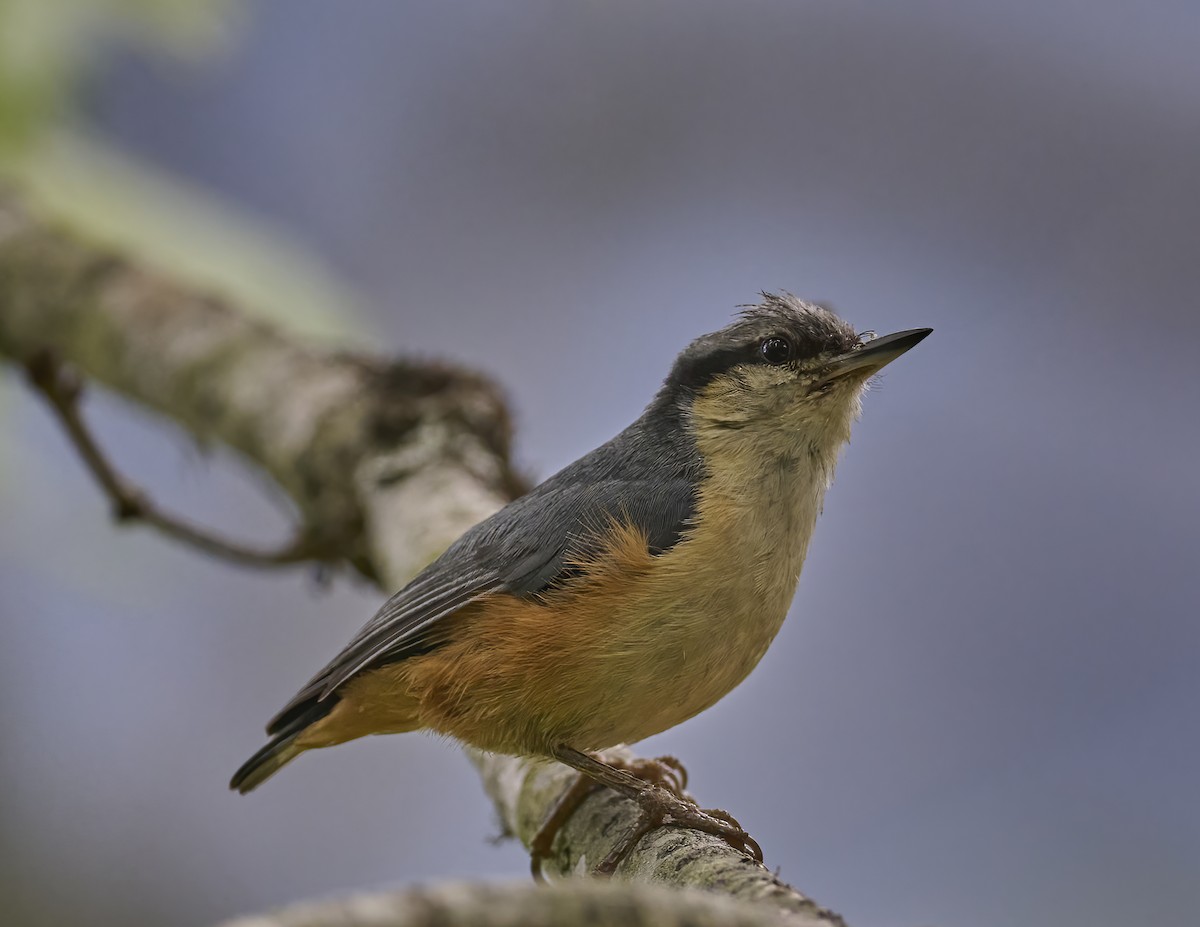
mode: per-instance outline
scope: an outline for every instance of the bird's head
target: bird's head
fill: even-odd
[[[679,355],[663,389],[686,414],[698,437],[707,436],[724,444],[752,444],[759,450],[792,458],[807,447],[817,451],[835,451],[848,439],[850,425],[860,411],[860,398],[870,377],[925,338],[932,329],[916,329],[876,338],[870,333],[861,334],[825,307],[797,300],[793,295],[763,294],[763,302],[745,309],[734,323],[719,331],[697,338]]]

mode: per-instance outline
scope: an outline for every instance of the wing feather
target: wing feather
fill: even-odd
[[[613,520],[629,523],[643,531],[653,552],[663,552],[675,544],[686,530],[694,509],[695,482],[688,478],[652,480],[549,481],[467,532],[407,586],[391,597],[340,653],[299,692],[268,726],[269,733],[280,729],[315,702],[327,698],[346,681],[368,667],[395,661],[426,650],[439,622],[472,601],[497,593],[531,597],[572,574],[573,564],[594,554]]]

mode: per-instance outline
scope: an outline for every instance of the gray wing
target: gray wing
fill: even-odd
[[[604,529],[614,518],[640,528],[646,534],[651,551],[658,554],[676,544],[694,511],[694,481],[684,479],[644,481],[610,480],[562,485],[544,484],[470,530],[404,588],[391,597],[332,662],[313,678],[267,727],[274,734],[361,670],[431,650],[439,621],[471,602],[497,592],[526,597],[539,593],[573,574],[573,562],[596,552]]]

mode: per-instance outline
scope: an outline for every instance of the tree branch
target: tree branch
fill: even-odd
[[[662,887],[578,880],[547,887],[511,884],[452,883],[394,893],[352,895],[340,900],[306,903],[226,923],[223,927],[515,927],[749,927],[803,927],[807,922],[772,909],[696,891],[669,890]]]
[[[302,344],[277,328],[255,320],[220,299],[196,293],[186,285],[39,220],[15,195],[0,188],[0,356],[25,365],[48,351],[86,375],[169,418],[203,441],[221,441],[267,472],[294,499],[304,523],[339,542],[338,554],[389,592],[400,587],[460,534],[525,489],[509,460],[510,423],[499,389],[479,375],[447,366],[390,361]],[[625,879],[710,888],[789,912],[805,923],[839,927],[843,922],[712,836],[664,827],[648,835],[617,871]],[[527,845],[538,826],[574,774],[560,765],[471,753],[508,829]],[[588,798],[564,828],[545,869],[564,875],[586,870],[605,855],[636,812],[633,803],[603,790]],[[92,471],[118,500],[116,471],[92,458]],[[309,924],[376,923],[314,916],[285,922]],[[84,458],[96,457],[96,444],[74,434]]]
[[[498,388],[481,376],[445,365],[418,365],[308,346],[218,300],[37,220],[11,193],[0,192],[0,353],[24,364],[47,350],[90,377],[175,421],[202,441],[222,441],[262,468],[295,500],[305,524],[321,526],[323,534],[344,539],[342,557],[391,588],[412,575],[466,528],[523,490],[509,462],[510,423]]]
[[[718,837],[690,830],[664,826],[645,836],[616,870],[621,879],[719,891],[742,900],[768,903],[771,907],[797,915],[800,923],[836,927],[846,927],[840,916],[823,908]],[[480,772],[486,790],[496,806],[505,829],[528,846],[549,809],[570,786],[578,774],[561,764],[494,755],[468,748],[467,753]],[[618,837],[635,824],[639,811],[636,804],[603,787],[588,797],[562,829],[546,866],[561,874],[587,873],[607,855]],[[606,756],[628,759],[633,755],[626,747],[605,751]]]
[[[141,521],[153,527],[166,536],[210,555],[238,563],[259,566],[284,566],[312,560],[331,564],[339,559],[340,538],[321,536],[320,525],[296,530],[294,539],[273,549],[257,548],[225,538],[155,504],[147,494],[118,473],[85,422],[79,404],[83,384],[78,376],[58,362],[49,351],[43,351],[28,360],[26,366],[28,381],[46,400],[59,419],[69,439],[90,473],[112,504],[113,516],[117,522]]]

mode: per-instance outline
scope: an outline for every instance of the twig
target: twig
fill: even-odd
[[[231,540],[165,510],[152,501],[147,493],[119,474],[99,445],[82,416],[79,402],[84,385],[77,374],[65,366],[48,350],[42,350],[27,360],[25,366],[29,382],[45,399],[56,415],[92,477],[110,500],[114,519],[120,523],[137,521],[147,524],[176,541],[221,559],[259,567],[287,566],[311,560],[327,565],[339,559],[335,546],[325,534],[310,526],[299,527],[292,539],[274,548],[262,548]]]

